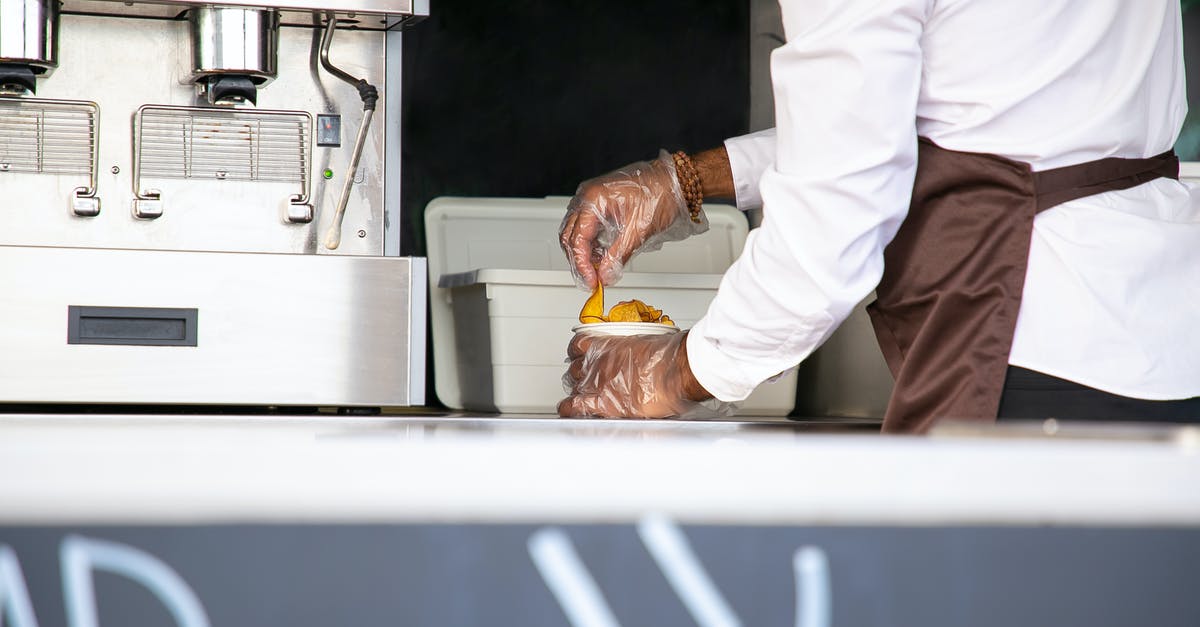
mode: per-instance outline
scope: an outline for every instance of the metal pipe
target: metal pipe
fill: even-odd
[[[344,216],[369,128],[373,115],[378,94],[377,90],[364,79],[357,78],[335,66],[329,60],[329,51],[337,21],[334,13],[329,12],[319,55],[321,64],[325,69],[336,77],[354,86],[358,91],[364,103],[364,114],[359,126],[349,166],[338,203],[331,223],[323,243],[327,249],[334,250],[339,247]]]
[[[319,57],[322,66],[329,72],[338,78],[353,85],[357,85],[359,79],[356,78],[332,64],[329,59],[329,51],[332,43],[333,33],[337,20],[334,13],[330,12],[327,16],[326,28],[322,40]]]
[[[351,189],[353,185],[368,130],[374,111],[367,108],[360,124],[353,151],[351,162],[343,186],[339,201],[335,211],[333,221],[327,232],[324,243],[327,249],[334,250],[339,247],[341,238],[342,224]]]

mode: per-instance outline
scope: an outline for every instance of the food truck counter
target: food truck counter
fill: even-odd
[[[0,416],[0,592],[0,602],[50,624],[96,618],[102,624],[409,624],[614,625],[618,624],[977,625],[1194,625],[1200,607],[1191,585],[1200,573],[1200,429],[1038,424],[980,429],[950,425],[927,437],[882,437],[828,421],[594,421],[522,417]]]

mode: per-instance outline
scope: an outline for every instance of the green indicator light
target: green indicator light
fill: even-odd
[[[325,179],[331,179],[333,176],[333,172],[331,169],[327,168],[323,171],[323,175]]]

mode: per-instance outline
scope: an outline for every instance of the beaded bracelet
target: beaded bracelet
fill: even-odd
[[[701,223],[700,213],[703,201],[703,191],[699,176],[694,164],[689,156],[684,151],[675,151],[672,155],[685,204],[689,212],[691,220],[695,223]]]

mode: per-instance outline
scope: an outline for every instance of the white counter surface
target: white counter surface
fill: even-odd
[[[808,426],[773,422],[590,421],[543,418],[272,416],[89,416],[0,414],[0,524],[172,524],[264,522],[630,522],[649,514],[663,514],[683,523],[821,525],[1015,525],[1200,526],[1200,430],[1066,427],[1047,437],[1040,425],[978,430],[948,428],[929,437],[887,437],[863,433],[823,433]]]

